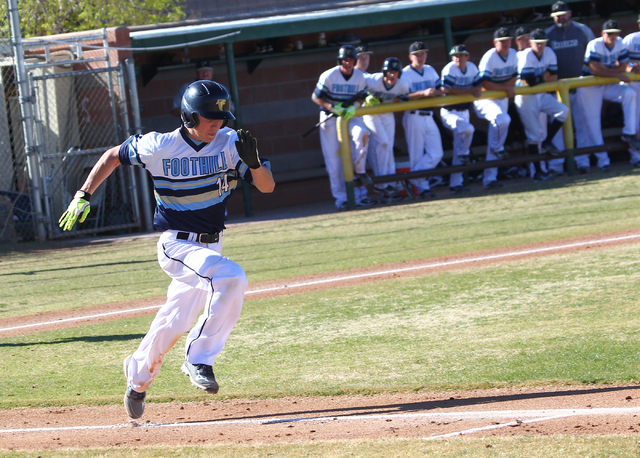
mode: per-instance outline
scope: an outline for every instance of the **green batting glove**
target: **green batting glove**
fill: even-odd
[[[379,99],[372,95],[368,95],[365,99],[364,105],[365,107],[377,105],[381,103],[381,102]]]
[[[335,114],[337,116],[344,116],[344,115],[347,110],[347,109],[342,106],[342,102],[336,104],[331,108],[331,112]]]
[[[349,120],[350,119],[355,115],[356,107],[352,105],[347,108],[346,108],[345,112],[342,116],[345,120]]]
[[[90,200],[91,194],[83,191],[77,191],[73,199],[66,210],[59,219],[59,226],[64,231],[68,231],[74,228],[77,221],[81,223],[84,222],[90,211]]]

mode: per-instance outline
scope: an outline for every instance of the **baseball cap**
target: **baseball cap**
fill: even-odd
[[[609,20],[604,23],[602,30],[605,33],[620,33],[622,29],[620,29],[617,21],[613,20]]]
[[[465,54],[469,55],[469,53],[465,45],[463,44],[460,44],[453,46],[450,51],[449,54],[451,56],[458,54]]]
[[[409,52],[411,54],[416,54],[422,52],[426,52],[429,50],[428,49],[423,42],[415,42],[410,45]]]
[[[530,40],[535,43],[540,43],[547,42],[548,40],[544,31],[545,30],[537,29],[530,33]]]
[[[502,41],[513,38],[509,30],[505,27],[501,27],[494,32],[494,40],[497,41]]]
[[[569,6],[564,2],[562,1],[558,1],[552,5],[552,9],[551,16],[552,17],[560,16],[568,13],[570,10]]]
[[[359,58],[360,55],[367,54],[373,54],[373,51],[368,50],[368,48],[366,45],[362,45],[357,47],[356,48],[356,54]]]
[[[196,64],[196,71],[204,69],[212,69],[212,67],[209,60],[203,59],[204,60],[199,60]]]
[[[523,37],[524,35],[532,33],[531,32],[531,30],[527,27],[521,27],[517,29],[515,33],[516,39],[519,39]]]

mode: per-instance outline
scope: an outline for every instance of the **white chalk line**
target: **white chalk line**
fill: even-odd
[[[245,295],[285,290],[295,288],[331,283],[377,276],[433,268],[498,259],[572,248],[600,243],[607,243],[640,238],[640,234],[594,240],[562,245],[556,245],[548,247],[483,256],[455,260],[414,266],[394,269],[383,270],[311,281],[286,285],[279,285],[274,287],[255,290],[246,291]],[[123,310],[43,322],[4,328],[0,328],[0,333],[8,331],[75,321],[87,320],[109,316],[132,313],[160,308],[163,304],[139,308]]]
[[[435,436],[431,436],[423,438],[423,440],[431,440],[444,438],[453,437],[484,431],[502,428],[507,427],[514,427],[518,426],[522,424],[526,424],[538,422],[548,421],[556,419],[569,417],[571,415],[558,415],[556,416],[546,417],[527,420],[518,420],[504,424],[493,425],[489,425],[484,427],[473,428],[461,431],[444,434]]]
[[[0,430],[0,434],[50,432],[117,429],[137,427],[144,428],[168,428],[214,426],[241,425],[241,424],[270,425],[283,423],[306,422],[323,422],[402,419],[419,418],[426,420],[491,420],[507,418],[518,418],[535,417],[528,420],[517,420],[507,423],[479,428],[475,428],[442,436],[433,436],[425,439],[459,435],[482,430],[516,425],[522,423],[529,423],[573,416],[620,415],[640,414],[640,407],[633,408],[609,408],[575,409],[518,410],[506,411],[472,411],[435,413],[425,412],[394,414],[355,415],[345,416],[306,417],[224,420],[225,419],[199,422],[167,423],[156,424],[132,422],[113,425],[73,426],[61,427],[27,428]]]

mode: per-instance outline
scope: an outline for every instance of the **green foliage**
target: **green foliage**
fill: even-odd
[[[45,36],[55,34],[98,29],[105,27],[129,26],[173,22],[183,19],[185,15],[182,4],[175,0],[18,0],[18,6],[23,37]],[[3,36],[9,36],[9,25],[6,19],[7,13],[7,2],[0,2],[0,30]]]

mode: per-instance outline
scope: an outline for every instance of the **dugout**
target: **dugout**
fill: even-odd
[[[430,49],[428,62],[439,72],[448,61],[447,51],[453,44],[465,43],[471,52],[471,60],[477,64],[484,52],[492,47],[492,33],[498,26],[544,28],[552,24],[549,14],[553,0],[516,0],[509,3],[510,10],[504,11],[504,3],[492,0],[404,0],[369,4],[362,0],[329,9],[295,11],[288,9],[257,11],[252,15],[234,15],[200,20],[185,24],[143,26],[129,28],[138,76],[138,86],[144,130],[168,131],[177,127],[179,120],[169,114],[173,96],[181,85],[194,79],[194,62],[203,58],[210,60],[214,68],[214,79],[228,86],[234,100],[238,127],[247,128],[258,137],[261,155],[272,160],[277,183],[276,197],[253,194],[255,208],[270,208],[331,199],[317,131],[305,138],[300,136],[318,121],[318,107],[309,100],[320,72],[335,65],[337,50],[341,44],[353,42],[355,37],[374,52],[369,71],[378,71],[386,57],[395,56],[408,65],[407,48],[414,40],[424,41]],[[591,27],[598,37],[601,24],[612,16],[619,21],[624,34],[637,30],[636,20],[640,2],[619,0],[599,2],[570,2],[574,19]],[[402,126],[398,121],[396,130],[397,160],[402,161],[406,151]],[[230,213],[243,212],[242,196],[237,192],[230,205]],[[518,146],[518,130],[514,128],[508,141]],[[444,150],[451,148],[448,133],[443,131]],[[178,48],[151,50],[147,48],[186,44]],[[487,126],[479,125],[478,143],[482,143],[481,133]]]

